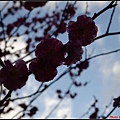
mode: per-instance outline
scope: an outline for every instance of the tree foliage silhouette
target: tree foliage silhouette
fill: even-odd
[[[66,1],[65,9],[59,9],[59,7],[56,3],[55,9],[49,14],[42,11],[47,5],[50,1],[39,2],[15,1],[7,1],[1,9],[0,12],[0,43],[3,47],[0,47],[0,63],[1,67],[0,74],[0,88],[1,86],[0,95],[0,112],[1,116],[5,117],[10,112],[16,110],[9,104],[16,104],[21,110],[15,114],[11,117],[20,119],[26,117],[32,118],[39,110],[39,106],[31,104],[39,97],[40,98],[41,94],[47,90],[51,86],[62,78],[64,75],[69,74],[71,81],[72,81],[65,93],[64,90],[58,88],[56,91],[58,98],[58,102],[52,110],[47,114],[45,118],[49,118],[52,114],[59,106],[66,97],[68,97],[73,100],[78,96],[78,92],[72,92],[72,88],[74,87],[78,88],[83,87],[87,87],[89,81],[84,82],[80,82],[75,79],[78,77],[80,77],[81,73],[91,66],[89,63],[91,59],[101,56],[111,54],[120,51],[119,49],[105,53],[103,53],[89,57],[82,58],[83,54],[87,55],[86,46],[93,44],[97,40],[103,38],[107,36],[119,35],[120,32],[110,32],[110,28],[115,10],[117,6],[117,1],[112,1],[104,8],[100,11],[98,11],[91,17],[89,16],[88,5],[86,3],[86,9],[85,14],[80,15],[76,17],[76,21],[72,19],[75,15],[78,8],[76,7],[77,1],[71,2]],[[98,32],[98,27],[95,22],[96,18],[97,18],[110,9],[112,9],[112,12],[106,32],[101,35],[102,36],[97,36]],[[107,118],[116,108],[120,106],[120,101],[119,97],[113,99],[113,110],[106,116],[102,114],[101,116],[98,115],[99,109],[96,105],[99,100],[94,96],[95,101],[90,107],[86,113],[81,116],[82,117],[88,114],[91,109],[94,108],[94,112],[87,117],[90,118]],[[24,96],[18,96],[17,91],[19,88],[19,91],[28,84],[31,75],[33,75],[35,80],[39,83],[39,87],[31,94]],[[25,40],[26,46],[23,48],[15,50],[17,46],[14,46],[14,44],[20,41],[17,39],[23,36],[27,36]],[[64,44],[60,38],[59,40],[59,35],[67,33],[68,42]],[[64,65],[67,68],[62,74],[58,76],[58,67],[63,67]],[[18,100],[23,100],[28,99],[28,101],[26,102],[17,103]],[[16,93],[16,98],[12,96],[12,93]],[[29,56],[31,56],[31,59],[24,60]],[[12,15],[12,20],[9,19]],[[104,109],[108,108],[108,106]],[[64,118],[68,116],[66,115]]]

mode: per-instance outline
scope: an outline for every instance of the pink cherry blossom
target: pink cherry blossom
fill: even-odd
[[[25,85],[28,78],[28,70],[26,64],[23,60],[19,59],[14,66],[12,64],[9,60],[5,61],[5,67],[3,67],[0,71],[0,81],[7,89],[11,90],[15,90],[19,88],[19,89],[23,87]]]
[[[49,66],[57,67],[62,64],[64,57],[64,49],[63,51],[64,46],[62,42],[57,39],[53,38],[47,38],[49,39],[45,39],[41,41],[42,42],[38,44],[36,48],[35,54],[36,56],[42,64],[47,64],[45,65]]]
[[[82,58],[82,55],[83,51],[81,45],[82,44],[78,41],[74,43],[70,42],[69,41],[66,45],[66,51],[68,55],[67,56],[65,59],[65,63],[67,66],[77,62],[78,60],[79,62]]]
[[[41,63],[39,60],[36,59],[32,61],[29,66],[29,70],[35,75],[35,79],[38,81],[43,82],[47,82],[53,79],[57,74],[57,69],[53,67],[49,66],[46,65]]]
[[[78,16],[76,23],[75,21],[71,21],[68,23],[68,27],[67,30],[69,34],[69,40],[73,42],[80,41],[82,46],[86,46],[92,43],[94,38],[97,36],[98,29],[91,17],[87,17],[86,15],[80,15],[82,16]]]

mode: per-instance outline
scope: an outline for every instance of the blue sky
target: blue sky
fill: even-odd
[[[67,118],[77,118],[79,117],[87,111],[90,106],[94,101],[94,95],[98,99],[98,103],[96,105],[99,109],[98,115],[101,115],[104,110],[105,106],[109,104],[110,101],[112,96],[115,98],[119,96],[120,96],[120,63],[120,52],[117,52],[112,54],[95,58],[90,60],[90,66],[87,70],[83,71],[81,75],[77,78],[77,81],[85,82],[87,81],[91,82],[85,87],[75,88],[74,86],[72,89],[72,93],[77,92],[78,96],[73,100],[69,99],[71,98],[66,98],[63,102],[58,108],[51,116],[53,118],[58,118],[62,117],[67,114]],[[34,102],[34,105],[37,105],[39,102],[39,110],[38,114],[36,114],[35,118],[44,118],[47,114],[58,102],[57,96],[55,92],[57,88],[66,91],[68,87],[71,82],[69,75],[66,75],[49,88],[46,92],[41,95],[41,97]],[[120,35],[116,35],[114,36],[109,36],[98,40],[91,44],[87,46],[87,55],[91,54],[92,52],[92,56],[98,54],[115,50],[120,48]],[[107,27],[112,10],[109,10],[95,19],[95,22],[98,27],[98,34],[97,36],[104,34],[107,28]],[[34,76],[31,75],[25,87],[24,87],[16,92],[20,93],[22,95],[26,95],[34,92],[39,85],[40,83],[34,80]],[[88,1],[88,5],[89,5],[88,9],[90,13],[89,17],[92,17],[95,12],[98,12],[111,2],[107,1],[91,1],[93,2]],[[110,30],[110,32],[116,32],[120,31],[120,3],[118,0],[118,5],[116,9]],[[86,1],[82,2],[78,1],[77,5],[79,8],[74,18],[72,19],[76,21],[78,15],[80,15],[84,14],[86,7]],[[69,40],[68,39],[67,33],[58,36],[58,39],[65,43]],[[18,49],[24,46],[25,42],[23,41],[24,37],[20,37],[19,43],[16,43],[17,48],[15,49]],[[59,73],[55,78],[55,79],[68,67],[64,66],[61,66],[59,67],[58,68]],[[46,7],[50,7],[50,10],[54,9],[54,4],[57,2],[53,1],[55,2],[48,2],[46,6]],[[111,115],[116,116],[120,116],[120,111],[118,107]],[[58,0],[58,5],[63,8],[66,2],[59,2]],[[93,113],[94,109],[93,108],[88,115],[84,116],[84,118],[88,118],[91,113]],[[109,113],[112,108],[112,104],[108,109],[106,113],[106,116],[108,112]],[[3,117],[7,117],[9,118],[11,117],[13,113],[11,111],[10,114]],[[16,107],[16,111],[19,111],[19,108]],[[45,11],[45,7],[40,10]],[[31,56],[29,56],[26,60],[31,58]],[[17,101],[21,103],[21,100]],[[12,60],[14,59],[16,58],[12,58]],[[14,105],[12,104],[12,106],[16,106]],[[26,102],[28,102],[27,99]],[[34,10],[33,13],[35,12]],[[84,59],[84,54],[83,57]]]

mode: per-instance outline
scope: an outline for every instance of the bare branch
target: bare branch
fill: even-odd
[[[114,6],[111,16],[109,22],[107,29],[106,34],[108,33],[112,22],[113,16],[115,12],[116,6]],[[117,4],[117,1],[114,3]]]
[[[93,18],[92,16],[93,21],[95,19],[103,13],[109,9],[111,9],[113,7],[117,6],[116,2],[114,5],[115,0],[114,2],[113,0],[110,4],[99,12],[98,13],[94,13]]]
[[[10,90],[7,95],[3,98],[4,99],[0,101],[0,105],[1,107],[3,103],[10,97],[11,97],[12,90]]]

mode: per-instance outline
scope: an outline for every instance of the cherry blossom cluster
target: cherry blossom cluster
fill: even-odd
[[[35,54],[36,58],[30,62],[29,67],[28,69],[25,62],[26,61],[20,60],[22,59],[17,60],[16,64],[14,65],[8,60],[3,63],[5,63],[5,67],[3,67],[0,71],[0,81],[7,89],[11,90],[15,90],[19,88],[19,89],[25,85],[29,75],[29,72],[34,74],[36,80],[40,82],[47,82],[54,79],[58,72],[57,69],[58,66],[65,65],[69,66],[73,64],[74,64],[82,59],[83,50],[82,47],[90,44],[95,41],[92,40],[97,36],[98,29],[91,17],[89,17],[85,15],[82,15],[77,17],[77,21],[69,21],[68,25],[66,28],[66,23],[62,22],[61,25],[63,27],[58,27],[58,28],[57,32],[61,33],[68,32],[68,36],[69,40],[66,44],[64,44],[59,40],[56,38],[51,37],[42,39],[36,47],[35,52]],[[36,7],[41,6],[41,7],[45,5],[48,2],[45,2],[37,4],[32,4],[28,2],[25,3],[25,8],[29,10],[31,10]],[[71,13],[73,16],[74,12],[74,11],[70,10],[72,11]],[[71,6],[69,6],[70,8],[71,10]],[[11,31],[10,29],[9,32]]]

